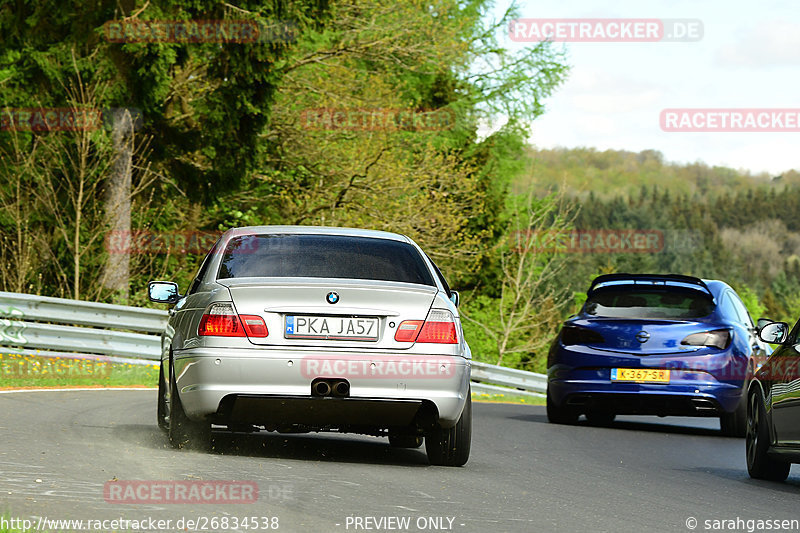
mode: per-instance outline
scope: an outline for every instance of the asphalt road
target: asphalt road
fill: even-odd
[[[747,531],[747,520],[800,519],[800,466],[795,466],[787,484],[750,481],[744,465],[744,440],[720,437],[717,419],[626,417],[605,428],[548,425],[543,407],[475,403],[472,458],[464,468],[429,467],[423,450],[393,450],[380,438],[329,434],[291,435],[217,435],[215,451],[204,453],[173,450],[155,424],[155,391],[117,391],[35,392],[0,394],[0,511],[13,518],[84,519],[164,519],[259,516],[278,517],[278,531],[446,531],[471,532],[594,531],[688,531],[687,518],[698,519],[697,532],[716,525],[705,520],[742,520],[739,531]],[[249,504],[137,504],[107,503],[103,491],[106,481],[115,480],[244,480],[258,483],[259,501]],[[365,517],[409,517],[409,528],[379,528]]]

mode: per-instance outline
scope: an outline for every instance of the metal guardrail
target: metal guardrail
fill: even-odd
[[[39,321],[97,327],[123,329],[151,333],[160,333],[164,328],[168,315],[167,311],[161,310],[84,301],[24,294],[4,292],[0,291],[0,315],[4,315],[5,308],[12,308],[21,312],[23,318]]]
[[[22,327],[21,337],[24,342],[16,344],[17,346],[42,350],[73,350],[80,353],[128,357],[147,359],[157,359],[160,353],[161,343],[159,336],[108,330],[39,323],[25,321],[20,323]]]
[[[500,393],[540,396],[546,393],[547,385],[547,375],[473,361],[471,375],[473,383],[472,391],[493,394]]]
[[[113,359],[124,358],[146,364],[159,358],[161,349],[160,333],[165,328],[168,312],[161,310],[5,292],[0,292],[0,345],[5,350],[20,353],[63,358],[69,352],[74,357],[93,358],[99,356],[109,356]]]
[[[168,312],[161,310],[5,292],[0,291],[0,345],[2,349],[30,355],[57,357],[80,357],[89,358],[104,357],[122,362],[148,364],[159,359],[161,351],[160,334],[167,322]],[[546,391],[547,379],[545,375],[472,361],[472,390],[479,393],[541,396]]]

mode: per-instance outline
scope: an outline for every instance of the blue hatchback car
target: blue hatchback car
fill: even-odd
[[[584,414],[591,424],[609,425],[617,415],[700,416],[720,418],[722,433],[731,436],[745,436],[747,407],[746,394],[751,378],[766,360],[771,350],[757,335],[752,319],[737,293],[725,282],[678,275],[620,274],[599,275],[590,285],[585,303],[580,312],[566,321],[550,349],[548,359],[547,415],[551,423],[573,424]]]

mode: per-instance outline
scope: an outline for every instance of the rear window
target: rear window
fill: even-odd
[[[230,240],[224,252],[218,274],[218,279],[250,277],[298,277],[360,279],[402,282],[436,286],[420,253],[410,244],[387,239],[329,235],[268,234],[239,236]]]
[[[622,287],[616,286],[612,288],[598,289],[588,298],[584,308],[586,314],[599,317],[663,319],[690,319],[708,316],[714,311],[714,304],[710,295],[699,291],[674,287],[654,289],[637,286]]]

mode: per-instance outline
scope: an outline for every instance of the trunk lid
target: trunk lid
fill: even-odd
[[[602,342],[597,339],[587,343],[590,347],[600,350],[646,356],[660,354],[691,353],[703,347],[682,345],[681,341],[690,334],[724,328],[724,326],[717,326],[704,322],[684,320],[632,319],[606,318],[579,318],[567,322],[570,325],[589,330],[602,336]]]
[[[377,349],[409,349],[413,344],[396,342],[393,335],[402,320],[425,320],[438,290],[434,287],[408,283],[338,279],[322,281],[312,278],[235,278],[216,281],[228,288],[237,313],[241,315],[258,315],[264,319],[269,333],[266,338],[250,338],[251,343],[264,346]]]

